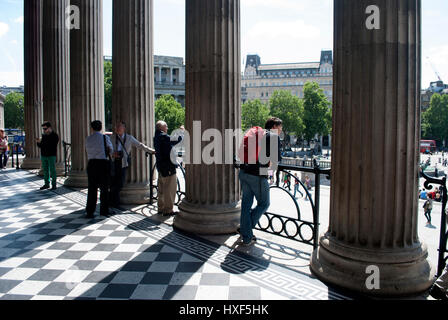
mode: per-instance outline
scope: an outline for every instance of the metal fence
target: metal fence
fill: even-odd
[[[256,226],[255,229],[307,244],[317,248],[318,244],[319,228],[320,184],[320,180],[321,176],[325,176],[329,179],[331,169],[321,169],[316,160],[314,160],[311,167],[296,166],[288,165],[279,165],[276,175],[276,182],[270,188],[272,193],[276,189],[284,193],[293,200],[295,215],[291,216],[270,212],[266,212],[262,217]],[[281,174],[286,175],[296,181],[301,191],[306,193],[307,199],[310,199],[307,203],[311,208],[312,214],[312,218],[307,220],[302,215],[303,208],[301,208],[297,200],[289,189],[285,186],[281,186]],[[154,156],[147,153],[150,169],[150,204],[154,203],[157,199],[157,194],[156,169],[154,161]],[[182,182],[185,181],[185,169],[180,161],[178,171],[182,172],[177,177],[177,186],[176,205],[179,205],[182,200],[185,196],[185,190]],[[304,172],[314,176],[315,185],[313,191],[308,189],[304,183],[293,174],[296,172]],[[306,229],[308,229],[310,236],[306,236]]]
[[[64,150],[64,176],[67,177],[68,175],[68,173],[71,169],[71,143],[68,143],[64,141],[62,141]]]
[[[447,213],[446,211],[447,197],[446,176],[439,179],[434,177],[431,177],[424,173],[424,169],[420,168],[420,174],[425,180],[424,187],[429,190],[433,188],[433,184],[441,186],[442,192],[442,205],[441,220],[439,240],[439,248],[437,273],[437,277],[441,275],[444,269],[447,262],[448,256],[447,243],[448,239],[447,226]]]

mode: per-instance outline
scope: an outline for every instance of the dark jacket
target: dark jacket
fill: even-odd
[[[170,157],[171,151],[173,146],[179,143],[183,139],[181,137],[176,141],[171,141],[171,137],[162,131],[158,130],[155,134],[154,141],[154,146],[156,154],[155,153],[156,159],[156,167],[159,173],[164,177],[170,176],[176,174],[176,169],[177,165],[173,164]]]
[[[241,169],[246,173],[252,175],[268,178],[268,172],[267,167],[268,169],[270,163],[262,164],[258,162],[255,164],[242,164]],[[280,143],[280,138],[277,134],[271,138],[277,137],[278,143],[277,158],[275,162],[272,154],[272,157],[270,153],[271,131],[267,131],[266,135],[264,135],[263,139],[266,139],[266,150],[260,149],[260,156],[264,151],[267,159],[268,157],[272,163],[278,164],[281,160]]]
[[[59,138],[57,134],[53,131],[48,135],[44,134],[42,135],[42,139],[40,143],[37,143],[37,145],[41,150],[41,156],[49,157],[52,156],[56,156],[57,154],[57,146],[59,142]]]

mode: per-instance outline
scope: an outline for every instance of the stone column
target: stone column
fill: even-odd
[[[68,178],[65,182],[65,185],[73,187],[88,187],[86,168],[87,170],[87,157],[85,149],[85,145],[86,137],[90,135],[90,123],[95,120],[100,120],[105,126],[104,93],[104,84],[103,41],[102,23],[103,7],[102,0],[71,0],[71,5],[77,6],[80,10],[80,29],[71,29],[70,36],[70,66],[71,70],[70,77],[71,89],[70,87],[71,104],[71,133],[72,138],[71,155],[71,170]]]
[[[53,129],[59,135],[60,141],[58,149],[56,168],[59,175],[64,173],[64,150],[62,141],[71,142],[70,129],[70,118],[69,61],[69,30],[66,26],[66,18],[65,11],[69,4],[69,0],[46,0],[42,2],[43,8],[43,32],[42,37],[43,59],[43,120],[52,122]]]
[[[113,124],[120,119],[127,123],[127,132],[143,143],[149,146],[153,146],[154,122],[154,74],[153,51],[153,0],[114,0],[113,5],[113,64],[112,113]],[[128,178],[120,196],[122,203],[129,204],[139,204],[148,203],[150,191],[149,182],[150,173],[149,162],[144,153],[134,149],[132,153],[132,162],[127,174]]]
[[[169,78],[168,78],[170,86],[172,83],[173,85],[173,70],[172,68],[168,68],[169,72]]]
[[[161,67],[156,68],[158,69],[157,78],[157,82],[161,83],[162,79],[161,78],[162,71]]]
[[[25,140],[25,146],[26,156],[21,166],[22,169],[39,169],[41,165],[40,154],[40,150],[37,146],[35,139],[41,136],[42,114],[43,116],[42,103],[43,95],[42,88],[42,0],[31,0],[24,2],[24,96],[24,104]]]
[[[241,111],[240,96],[240,0],[215,0],[211,1],[191,0],[186,3],[186,128],[191,136],[192,146],[189,150],[203,150],[210,142],[199,143],[203,132],[211,128],[217,129],[224,139],[226,129],[234,130],[241,127],[240,118]],[[186,197],[179,206],[180,212],[174,219],[174,226],[190,232],[202,234],[225,234],[235,232],[239,224],[240,214],[240,190],[237,172],[231,164],[205,164],[203,159],[196,159],[198,164],[188,164],[186,168]],[[223,162],[226,157],[234,158],[232,152],[225,152],[225,142],[222,146]],[[193,121],[200,121],[201,129],[193,129]],[[195,160],[194,153],[189,162]]]
[[[329,229],[320,239],[320,247],[312,254],[311,269],[320,279],[345,288],[374,295],[406,295],[425,291],[431,284],[434,272],[427,259],[428,255],[426,246],[420,242],[417,234],[418,220],[418,177],[420,125],[421,15],[420,0],[384,0],[366,1],[338,0],[334,2],[335,36],[335,47],[333,117],[333,146]],[[379,29],[367,30],[366,19],[371,15],[365,13],[369,5],[378,6],[380,16]],[[366,283],[375,284],[370,277],[374,273],[379,276],[378,289],[368,290]]]

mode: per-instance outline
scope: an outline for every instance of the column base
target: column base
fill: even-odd
[[[25,170],[40,169],[41,167],[41,159],[39,158],[31,158],[25,157],[20,167]]]
[[[241,208],[240,203],[224,206],[209,206],[197,204],[190,204],[184,199],[179,206],[179,212],[174,219],[174,227],[178,228],[185,231],[197,234],[211,235],[228,234],[235,233],[240,223]]]
[[[327,234],[320,238],[320,245],[312,254],[310,269],[322,281],[357,292],[374,296],[409,296],[424,292],[431,286],[434,280],[435,271],[427,259],[428,255],[426,245],[419,243],[410,248],[384,249],[370,249],[357,247],[341,243]],[[368,266],[377,266],[379,270],[379,289],[368,289],[366,283],[370,283],[372,272],[367,272]]]
[[[123,188],[120,193],[120,203],[123,204],[135,205],[148,204],[150,203],[150,184],[125,184]]]
[[[88,179],[86,171],[70,171],[67,178],[64,183],[64,186],[75,188],[87,188],[88,186]]]

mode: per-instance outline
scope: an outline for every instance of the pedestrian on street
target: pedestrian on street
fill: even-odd
[[[432,287],[430,291],[430,295],[434,298],[438,300],[448,301],[448,263],[441,275],[436,281]]]
[[[156,130],[154,139],[154,143],[156,159],[156,166],[158,173],[158,214],[162,214],[164,216],[172,216],[176,214],[174,211],[174,205],[177,188],[177,180],[176,169],[179,165],[171,160],[171,153],[174,146],[182,141],[182,135],[178,136],[177,140],[172,141],[170,136],[167,134],[168,130],[168,126],[166,122],[162,121],[158,121],[156,124]]]
[[[423,206],[424,210],[424,214],[427,220],[426,226],[431,226],[431,220],[432,202],[433,200],[430,198],[427,199],[429,200],[426,200]]]
[[[111,180],[112,180],[110,194],[110,206],[113,207],[118,208],[120,203],[120,192],[126,181],[126,177],[129,166],[131,162],[131,152],[133,147],[140,149],[148,153],[153,154],[156,152],[151,148],[140,142],[134,137],[131,135],[126,133],[126,123],[123,121],[118,121],[115,127],[115,133],[112,135],[111,140],[114,150],[113,158],[114,174]]]
[[[311,191],[312,187],[311,186],[311,181],[309,176],[307,174],[305,177],[305,185],[308,191]],[[309,200],[308,193],[307,191],[306,195],[306,199],[304,200],[308,201]]]
[[[294,197],[296,197],[296,193],[299,192],[301,197],[303,197],[303,193],[299,190],[300,186],[299,179],[297,175],[297,173],[294,174],[295,179],[294,192]]]
[[[2,129],[0,129],[0,169],[6,169],[6,167],[8,159],[8,138],[5,134],[5,131]]]
[[[93,218],[96,207],[98,188],[100,189],[100,215],[105,216],[109,215],[109,197],[108,192],[110,180],[111,164],[110,160],[113,154],[113,146],[109,137],[101,133],[102,129],[102,124],[100,120],[96,120],[91,123],[91,134],[86,141],[86,149],[88,160],[87,172],[88,178],[88,193],[86,209],[86,218]]]
[[[237,231],[241,234],[242,240],[242,246],[248,246],[253,244],[257,241],[253,234],[253,230],[261,217],[267,210],[270,204],[270,187],[268,181],[268,167],[277,168],[278,163],[281,161],[280,142],[279,136],[282,130],[282,120],[278,118],[272,117],[267,120],[265,127],[265,133],[262,138],[264,141],[260,145],[262,146],[259,153],[260,157],[246,157],[246,153],[252,149],[248,147],[244,149],[244,159],[257,158],[256,163],[243,162],[239,174],[242,192],[240,227]],[[257,201],[257,206],[252,210],[252,205],[255,198]],[[277,145],[277,150],[271,150],[271,145]],[[266,159],[267,163],[260,163],[259,159]]]
[[[59,141],[59,137],[57,133],[53,131],[52,126],[50,122],[47,121],[42,124],[43,133],[41,138],[36,138],[37,145],[41,150],[41,157],[42,167],[44,175],[44,185],[39,189],[41,190],[50,189],[50,176],[51,178],[52,191],[53,190],[57,189],[56,159],[57,153],[57,148]]]

